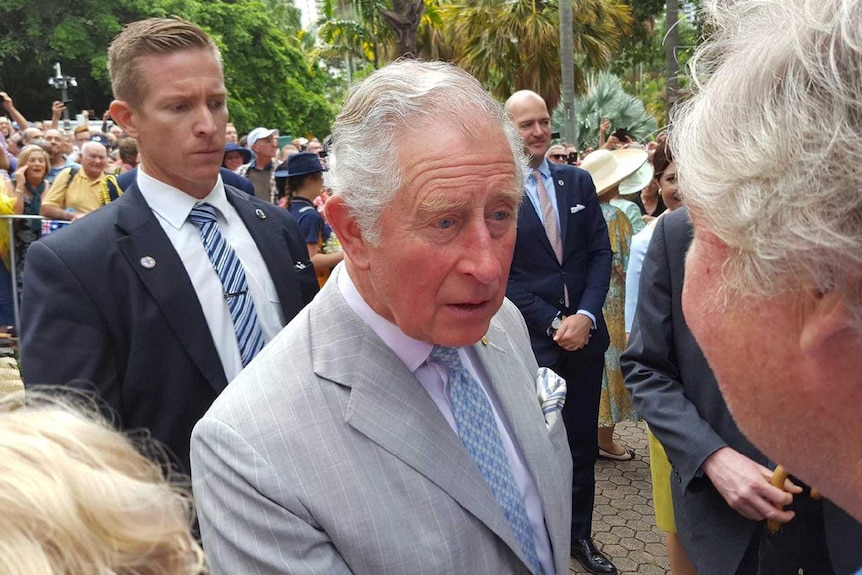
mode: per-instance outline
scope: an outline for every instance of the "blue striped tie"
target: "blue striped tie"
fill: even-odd
[[[500,505],[515,534],[522,551],[536,575],[543,572],[539,562],[532,530],[521,493],[516,483],[503,445],[490,402],[479,384],[462,363],[455,348],[439,346],[434,346],[428,360],[446,367],[448,371],[448,384],[454,417],[461,441],[477,465]]]
[[[243,367],[247,365],[264,346],[264,340],[253,300],[250,294],[243,265],[233,249],[221,234],[216,218],[215,208],[207,203],[196,204],[187,218],[197,227],[207,254],[222,284],[236,335]]]

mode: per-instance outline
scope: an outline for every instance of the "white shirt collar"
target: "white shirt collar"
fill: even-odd
[[[198,203],[207,203],[214,206],[224,217],[228,204],[223,183],[219,173],[214,187],[208,195],[200,201],[180,190],[156,179],[145,173],[142,167],[138,165],[137,184],[146,201],[152,210],[174,228],[178,230],[184,225],[193,207]]]
[[[367,303],[358,291],[344,264],[339,264],[340,269],[337,275],[337,285],[346,302],[362,321],[366,323],[396,355],[411,372],[415,372],[428,358],[433,348],[432,344],[411,338],[402,332],[399,327],[375,312]]]

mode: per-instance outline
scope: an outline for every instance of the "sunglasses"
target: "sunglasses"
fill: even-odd
[[[568,156],[566,155],[568,154],[553,154],[549,156],[556,160],[562,161],[566,161]]]

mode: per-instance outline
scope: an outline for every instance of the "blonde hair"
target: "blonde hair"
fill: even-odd
[[[196,574],[204,572],[203,552],[191,534],[192,504],[188,494],[168,481],[162,468],[139,453],[125,436],[114,430],[89,406],[28,391],[26,403],[21,392],[0,399],[0,569],[6,575],[53,575],[57,574],[94,575]]]
[[[148,91],[144,76],[139,72],[139,60],[146,56],[168,54],[183,50],[210,49],[220,63],[221,55],[213,41],[204,31],[194,24],[181,19],[151,18],[129,24],[112,42],[108,50],[108,67],[114,98],[139,105]]]
[[[18,157],[18,166],[25,166],[31,156],[35,153],[41,153],[44,157],[46,168],[45,172],[43,176],[43,182],[47,175],[50,164],[50,156],[42,147],[35,144],[29,144],[22,149]]]

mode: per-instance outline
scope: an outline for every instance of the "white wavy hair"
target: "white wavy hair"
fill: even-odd
[[[516,169],[516,182],[523,182],[523,167],[526,163],[519,134],[508,118],[501,104],[492,98],[475,78],[450,63],[401,59],[375,72],[363,81],[352,86],[346,101],[333,126],[331,153],[334,157],[327,179],[334,194],[342,197],[367,240],[373,244],[379,243],[378,221],[383,210],[393,199],[404,183],[399,161],[398,147],[403,138],[420,138],[423,131],[453,127],[458,129],[481,145],[496,130],[501,130],[511,148]]]
[[[710,37],[692,59],[692,70],[699,79],[697,94],[675,111],[671,139],[685,201],[701,223],[730,248],[730,256],[724,267],[726,287],[738,293],[767,296],[786,290],[815,286],[822,290],[841,290],[852,312],[857,330],[862,335],[862,105],[862,0],[708,0],[703,8]]]

